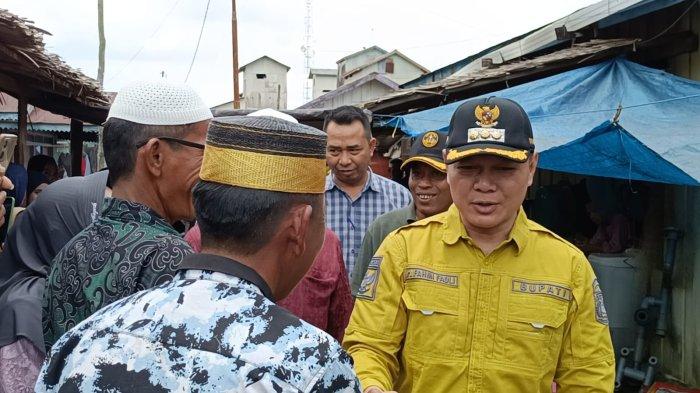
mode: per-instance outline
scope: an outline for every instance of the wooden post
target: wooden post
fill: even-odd
[[[98,35],[99,39],[98,60],[98,72],[97,77],[101,87],[105,86],[104,85],[105,59],[105,52],[106,42],[104,30],[104,7],[103,0],[98,0]],[[96,166],[98,169],[104,167],[105,163],[103,147],[103,127],[99,126],[98,131],[97,161]]]
[[[239,86],[239,77],[238,54],[237,24],[236,4],[236,0],[232,0],[232,45],[233,67],[233,74],[234,94],[233,105],[234,109],[240,109]]]
[[[70,140],[71,162],[71,176],[81,176],[83,144],[83,122],[75,119],[71,119],[70,128]]]
[[[27,122],[28,118],[27,103],[26,99],[22,98],[18,98],[18,153],[19,151],[18,163],[26,167],[29,159],[29,147],[27,144]]]

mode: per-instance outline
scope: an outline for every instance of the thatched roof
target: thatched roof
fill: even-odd
[[[26,98],[32,104],[62,115],[98,124],[105,120],[109,101],[97,81],[70,67],[57,55],[46,52],[42,36],[49,33],[33,25],[34,23],[0,8],[0,89],[18,97]]]

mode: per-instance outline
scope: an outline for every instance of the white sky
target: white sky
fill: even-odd
[[[313,47],[315,51],[313,68],[335,68],[337,60],[364,47],[377,45],[387,50],[397,49],[432,71],[515,36],[542,26],[596,1],[593,0],[451,0],[416,1],[412,0],[312,0]],[[162,78],[161,71],[171,81],[184,81],[197,41],[207,0],[105,0],[106,57],[105,90],[116,91],[130,81]],[[237,0],[239,48],[239,66],[265,54],[291,67],[288,77],[288,108],[295,108],[303,103],[303,88],[306,76],[301,48],[304,44],[306,0]],[[97,24],[97,0],[0,0],[0,7],[33,21],[39,27],[53,34],[44,37],[48,51],[58,54],[70,65],[93,77],[97,74],[98,41]],[[231,0],[211,0],[199,50],[188,83],[197,89],[210,107],[232,99]]]

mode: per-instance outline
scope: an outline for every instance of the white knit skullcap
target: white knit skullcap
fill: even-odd
[[[299,122],[292,116],[276,110],[269,108],[264,108],[248,114],[247,116],[254,116],[258,117],[265,116],[273,117],[295,123]]]
[[[178,125],[194,123],[213,118],[211,111],[205,104],[196,91],[187,85],[170,83],[162,81],[146,81],[131,83],[119,91],[110,109],[107,119],[116,118],[147,125]]]

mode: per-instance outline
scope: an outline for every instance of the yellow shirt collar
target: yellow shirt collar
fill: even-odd
[[[456,205],[452,204],[446,213],[445,219],[443,225],[444,230],[443,235],[443,242],[449,245],[455,244],[461,238],[472,242],[462,221]],[[512,242],[516,245],[518,254],[522,251],[527,244],[529,233],[528,219],[522,207],[521,206],[513,226],[504,244]]]

